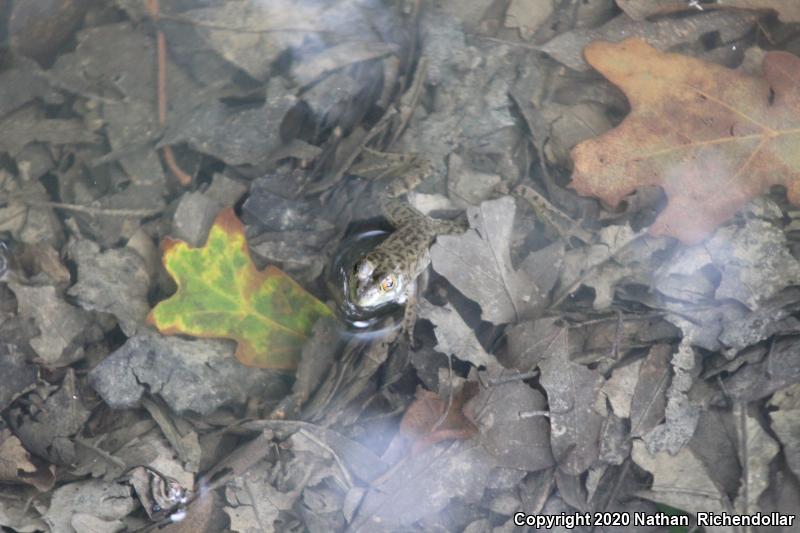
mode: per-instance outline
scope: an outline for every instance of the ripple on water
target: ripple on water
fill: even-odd
[[[391,233],[384,230],[370,230],[353,234],[344,239],[337,249],[329,266],[326,276],[326,282],[331,293],[336,302],[338,316],[348,328],[347,333],[354,336],[370,338],[383,335],[399,326],[375,329],[384,317],[401,313],[402,305],[391,303],[369,308],[362,308],[353,303],[352,296],[354,288],[352,275],[356,262],[386,238]]]

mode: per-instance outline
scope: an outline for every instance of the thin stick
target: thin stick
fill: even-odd
[[[136,209],[122,209],[93,207],[81,205],[47,201],[37,201],[21,200],[21,203],[30,206],[50,207],[94,215],[130,217],[142,217],[154,215],[163,211],[163,208]]]
[[[192,182],[192,176],[187,173],[180,168],[175,159],[174,154],[170,146],[165,146],[162,148],[162,152],[165,162],[170,170],[177,178],[181,185],[186,186],[190,185]]]
[[[163,129],[166,124],[167,108],[166,65],[167,67],[166,44],[166,40],[164,32],[158,25],[160,18],[160,13],[159,0],[146,0],[146,7],[151,17],[157,25],[156,32],[157,56],[157,94],[158,116],[159,124]],[[182,170],[175,159],[174,154],[170,146],[165,146],[161,149],[165,163],[169,169],[176,177],[182,186],[187,186],[191,184],[192,180],[192,176]]]

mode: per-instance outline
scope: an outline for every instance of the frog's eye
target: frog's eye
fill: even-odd
[[[395,288],[396,282],[394,276],[390,275],[382,279],[380,283],[380,289],[384,292],[390,291]]]

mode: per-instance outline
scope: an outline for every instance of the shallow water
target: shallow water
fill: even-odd
[[[371,229],[352,234],[342,241],[332,259],[326,273],[326,281],[330,295],[335,300],[337,313],[343,324],[343,335],[348,336],[355,336],[360,338],[369,339],[384,335],[390,331],[396,329],[397,325],[386,327],[380,327],[382,320],[387,317],[400,314],[403,306],[391,303],[369,308],[359,307],[353,303],[353,297],[352,272],[357,261],[388,237],[391,232],[380,229]]]

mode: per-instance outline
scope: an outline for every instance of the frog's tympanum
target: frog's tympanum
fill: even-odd
[[[415,311],[416,279],[430,264],[429,247],[438,234],[462,233],[465,229],[463,225],[450,221],[433,219],[421,213],[409,205],[397,199],[387,199],[383,205],[383,213],[395,229],[391,235],[355,264],[352,275],[350,300],[361,309],[369,309],[379,307],[389,303],[407,304],[403,327],[411,335]]]

